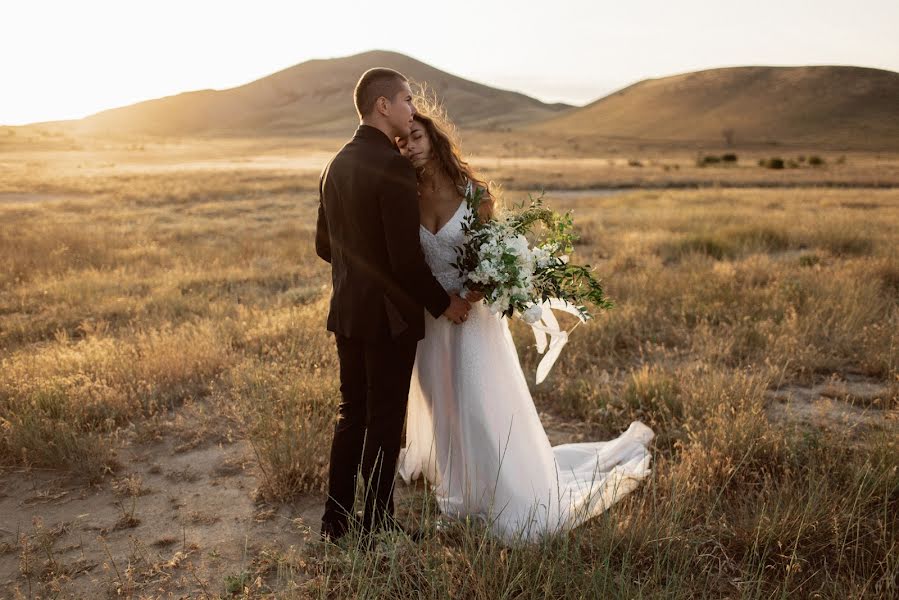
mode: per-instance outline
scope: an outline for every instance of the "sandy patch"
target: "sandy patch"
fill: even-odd
[[[895,389],[881,381],[849,375],[843,378],[831,380],[811,386],[788,385],[769,391],[768,396],[771,401],[768,408],[770,416],[777,420],[795,421],[824,428],[899,428],[899,411],[896,407]]]

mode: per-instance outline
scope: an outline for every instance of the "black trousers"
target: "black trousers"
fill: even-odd
[[[406,412],[410,382],[417,344],[417,340],[410,337],[374,342],[351,339],[337,334],[336,339],[340,368],[340,388],[342,396],[330,456],[328,497],[322,522],[322,530],[338,537],[347,531],[349,517],[353,511],[357,472],[361,472],[364,481],[365,501],[363,526],[367,529],[382,526],[386,518],[393,516],[393,486]]]

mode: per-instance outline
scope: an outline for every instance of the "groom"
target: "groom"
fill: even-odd
[[[353,509],[357,470],[361,470],[365,486],[365,502],[362,527],[366,532],[389,525],[393,514],[393,484],[417,342],[424,337],[424,307],[436,318],[443,315],[457,323],[466,319],[470,304],[456,295],[448,295],[433,276],[423,256],[419,238],[419,214],[415,171],[410,162],[399,154],[394,139],[409,136],[415,110],[407,77],[392,69],[376,68],[364,72],[356,86],[353,97],[361,122],[355,134],[326,167],[322,175],[316,237],[316,253],[331,264],[333,290],[327,324],[328,330],[335,333],[340,369],[341,402],[330,457],[328,497],[322,521],[321,536],[332,541],[346,534]]]

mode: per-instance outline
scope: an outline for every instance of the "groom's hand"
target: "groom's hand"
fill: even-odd
[[[462,323],[467,318],[470,307],[470,303],[456,294],[450,294],[450,305],[443,314],[449,319],[455,323],[458,324]]]

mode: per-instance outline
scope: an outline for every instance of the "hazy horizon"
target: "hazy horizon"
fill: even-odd
[[[4,90],[0,110],[0,125],[11,125],[79,118],[110,108],[198,89],[228,89],[309,60],[346,56],[376,49],[400,52],[449,73],[495,87],[521,92],[544,101],[583,105],[640,80],[714,68],[744,66],[848,65],[899,71],[899,39],[892,27],[899,19],[899,4],[870,0],[851,6],[831,0],[816,3],[811,13],[804,3],[782,4],[765,0],[746,6],[711,9],[696,0],[687,0],[674,6],[650,0],[624,6],[570,0],[557,2],[553,13],[545,13],[545,4],[524,3],[511,12],[502,6],[458,0],[450,13],[425,6],[409,9],[408,27],[399,15],[370,8],[370,4],[338,0],[314,9],[263,0],[251,7],[202,1],[181,6],[169,0],[129,4],[96,0],[71,5],[40,1],[0,8],[0,16],[9,27],[0,40],[0,52],[11,58],[0,67]],[[345,23],[345,15],[356,12],[364,17]]]

